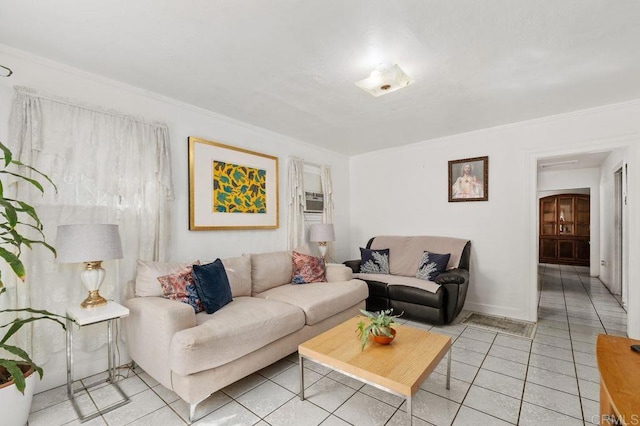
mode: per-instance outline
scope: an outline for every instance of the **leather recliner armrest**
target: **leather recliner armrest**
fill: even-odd
[[[468,270],[456,268],[443,273],[437,276],[435,280],[436,283],[441,285],[448,284],[463,284],[469,280],[469,274]]]
[[[348,260],[343,262],[343,264],[352,269],[353,273],[359,273],[360,269],[361,260],[359,259],[355,259],[357,260]]]

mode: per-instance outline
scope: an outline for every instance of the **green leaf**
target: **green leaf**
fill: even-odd
[[[0,141],[0,150],[3,152],[4,166],[6,168],[12,160],[12,154],[8,147],[7,147],[3,144]]]
[[[31,183],[33,185],[43,193],[44,193],[44,190],[42,186],[39,182],[34,179],[29,178],[22,175],[4,170],[0,172],[0,173],[4,174],[8,174]]]
[[[40,220],[34,208],[30,205],[24,202],[17,200],[12,200],[10,201],[14,201],[21,207],[16,209],[18,210],[18,211],[27,213],[27,214],[35,220],[37,224],[40,224]]]
[[[0,359],[0,365],[6,369],[13,379],[17,389],[24,394],[25,385],[25,381],[23,373],[17,365],[15,361],[4,359]]]
[[[0,247],[0,256],[9,264],[11,268],[19,279],[23,281],[26,275],[25,271],[24,266],[16,254],[10,252],[4,248]]]
[[[13,205],[9,202],[7,202],[4,198],[0,198],[0,204],[4,209],[4,216],[7,220],[8,223],[11,228],[14,228],[18,222],[18,216],[16,210]]]
[[[26,168],[30,170],[44,178],[54,187],[54,190],[57,194],[57,187],[55,184],[48,176],[37,169],[31,166],[24,164],[17,160],[13,160],[12,163]]]

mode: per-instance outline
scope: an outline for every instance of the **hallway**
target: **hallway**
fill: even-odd
[[[531,352],[541,351],[546,356],[573,363],[578,381],[578,394],[581,403],[585,424],[596,423],[599,406],[599,379],[595,354],[595,341],[598,334],[602,333],[626,336],[627,322],[627,314],[618,301],[598,278],[589,277],[589,267],[579,267],[546,264],[539,266],[539,276],[542,282],[538,313],[538,327]],[[563,382],[566,377],[558,376],[558,383]]]

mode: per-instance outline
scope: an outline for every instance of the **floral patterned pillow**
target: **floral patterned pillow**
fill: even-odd
[[[308,255],[293,251],[292,256],[292,265],[293,273],[292,282],[296,284],[301,284],[317,282],[326,282],[325,269],[325,265],[322,258]]]
[[[450,258],[450,254],[440,254],[424,251],[423,256],[419,264],[416,276],[418,278],[429,281],[433,281],[437,276],[446,271],[446,267]]]
[[[197,292],[194,279],[192,273],[192,265],[180,270],[174,273],[163,276],[157,278],[162,287],[164,296],[167,298],[191,305],[196,313],[203,311],[203,306]],[[195,263],[199,265],[199,262]]]

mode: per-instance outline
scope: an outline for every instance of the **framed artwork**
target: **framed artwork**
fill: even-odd
[[[488,156],[448,161],[448,186],[449,184],[448,199],[449,202],[483,201],[488,201]]]
[[[279,227],[278,180],[278,157],[271,156],[189,136],[189,230],[261,229],[274,229]]]

